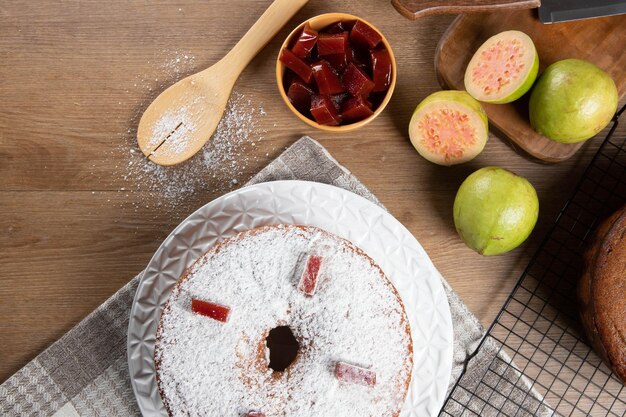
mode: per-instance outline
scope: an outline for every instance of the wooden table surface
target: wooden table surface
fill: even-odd
[[[255,111],[239,130],[242,116],[234,117],[229,131],[242,143],[228,147],[228,139],[221,138],[220,149],[207,153],[219,156],[210,163],[197,161],[165,171],[156,169],[134,153],[137,116],[160,91],[179,77],[205,68],[225,54],[269,4],[269,0],[137,1],[116,0],[30,1],[7,0],[0,3],[0,342],[0,382],[22,367],[142,270],[167,234],[192,211],[227,191],[238,187],[304,133],[321,142],[338,161],[354,173],[420,241],[440,271],[485,326],[490,324],[602,140],[591,140],[569,161],[553,166],[536,164],[520,156],[496,137],[491,137],[483,153],[469,164],[450,168],[436,166],[419,157],[408,140],[407,127],[412,111],[419,101],[439,88],[433,68],[434,49],[454,16],[435,16],[412,22],[401,17],[387,1],[346,1],[312,0],[251,63],[237,83],[239,112]],[[315,130],[298,121],[279,99],[274,76],[275,61],[281,41],[296,24],[308,17],[331,10],[352,13],[368,19],[386,34],[396,54],[399,74],[395,95],[381,116],[365,128],[339,136]],[[527,243],[511,253],[496,257],[481,257],[464,246],[453,229],[452,204],[457,187],[470,172],[485,165],[500,165],[528,178],[537,188],[541,206],[538,226]]]

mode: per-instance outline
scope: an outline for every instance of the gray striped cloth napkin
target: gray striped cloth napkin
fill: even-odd
[[[64,417],[87,416],[133,416],[140,415],[130,383],[126,355],[126,337],[130,308],[141,274],[139,274],[65,335],[6,381],[0,387],[0,416],[47,416]],[[354,176],[334,159],[319,143],[308,137],[302,137],[249,181],[247,185],[266,181],[296,179],[321,182],[341,187],[360,195],[382,206],[375,196]],[[494,357],[499,351],[495,341],[488,339],[478,353],[474,354],[484,334],[483,329],[476,318],[467,308],[448,284],[444,281],[454,324],[454,363],[449,391],[459,378],[464,368],[468,367],[460,384],[471,393],[484,376]],[[532,390],[527,380],[509,367],[510,359],[502,357],[502,368],[497,373],[512,382],[518,392],[510,395],[512,399],[524,399],[525,409],[537,410],[535,415],[552,415],[553,411],[542,405],[538,394]],[[513,402],[499,405],[500,410],[508,407],[507,415],[522,416],[528,414]],[[446,412],[452,415],[462,415],[468,411],[449,403]],[[474,409],[473,401],[481,401],[468,396],[467,408]],[[477,410],[482,409],[482,404],[475,404]]]

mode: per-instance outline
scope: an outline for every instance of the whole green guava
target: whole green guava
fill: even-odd
[[[530,99],[529,107],[531,124],[537,132],[555,141],[567,143],[575,143],[589,139],[605,128],[615,114],[618,104],[618,92],[614,81],[607,73],[593,64],[583,60],[575,59],[566,59],[550,65],[543,73],[533,88]]]
[[[539,203],[535,189],[526,179],[500,167],[491,166],[480,169],[468,176],[458,190],[454,203],[453,211],[455,227],[459,235],[466,245],[480,254],[488,256],[502,254],[515,248],[525,241],[532,231],[538,218]]]

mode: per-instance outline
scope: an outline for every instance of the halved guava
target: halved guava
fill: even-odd
[[[484,149],[488,136],[488,121],[487,116],[480,103],[463,91],[450,90],[436,92],[427,97],[419,104],[414,112],[409,125],[409,134],[411,142],[420,155],[426,159],[436,164],[449,166],[466,162],[474,158]]]
[[[535,46],[531,38],[523,32],[512,30],[502,32],[493,36],[483,43],[471,59],[465,72],[464,83],[466,90],[471,96],[480,101],[499,104],[508,103],[518,99],[530,89],[538,75],[539,60]]]

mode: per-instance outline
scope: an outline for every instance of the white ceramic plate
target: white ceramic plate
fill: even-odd
[[[410,389],[401,417],[436,416],[444,401],[452,366],[453,339],[452,322],[446,295],[438,272],[419,243],[403,225],[386,211],[362,197],[340,188],[319,183],[300,181],[278,181],[249,186],[229,193],[205,205],[186,219],[166,238],[151,260],[139,284],[131,311],[128,334],[128,361],[130,377],[139,407],[145,417],[168,416],[158,393],[153,355],[156,332],[162,309],[175,283],[186,268],[218,241],[242,231],[265,225],[286,223],[319,227],[351,241],[374,259],[397,289],[403,300],[410,324],[414,351],[413,371]]]

